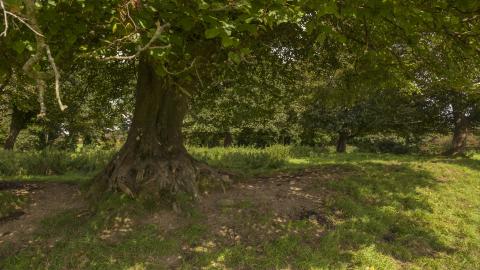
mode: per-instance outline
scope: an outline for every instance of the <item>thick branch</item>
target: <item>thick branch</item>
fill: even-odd
[[[64,111],[67,107],[62,103],[60,95],[60,74],[57,68],[53,57],[52,57],[50,49],[48,45],[45,46],[48,58],[54,72],[55,80],[55,90],[56,98],[60,107],[61,111]]]
[[[34,65],[40,61],[45,53],[46,51],[48,60],[52,68],[55,81],[55,87],[56,97],[61,110],[65,110],[68,106],[63,105],[60,96],[60,74],[55,63],[54,59],[51,54],[50,49],[45,40],[45,36],[41,34],[35,15],[35,8],[33,0],[26,0],[25,4],[27,16],[31,21],[31,25],[26,25],[36,34],[35,36],[37,48],[35,54],[29,58],[22,68],[29,77],[35,80],[38,91],[38,100],[40,104],[40,111],[39,116],[44,116],[46,113],[46,107],[44,103],[44,94],[46,86],[45,80],[51,78],[52,74],[50,73],[38,71],[34,69]]]

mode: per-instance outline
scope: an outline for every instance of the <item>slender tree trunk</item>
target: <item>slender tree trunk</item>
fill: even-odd
[[[341,132],[340,131],[339,136],[337,142],[336,148],[336,152],[339,153],[345,153],[346,151],[348,136],[348,134]]]
[[[216,179],[217,174],[207,166],[193,159],[188,153],[183,144],[182,130],[182,124],[187,108],[187,97],[180,91],[174,87],[173,79],[167,76],[162,77],[155,73],[155,63],[142,55],[139,65],[136,95],[136,101],[132,124],[130,128],[126,142],[119,152],[100,174],[95,179],[91,192],[119,191],[134,197],[154,199],[182,192],[190,194],[197,198],[199,191],[199,182],[213,175]]]
[[[4,149],[7,150],[13,150],[15,144],[18,136],[21,130],[25,128],[32,117],[33,117],[34,113],[32,112],[25,112],[19,109],[18,107],[14,105],[13,108],[11,117],[11,121],[8,135],[4,143]]]
[[[231,133],[229,132],[231,131],[226,131],[224,135],[224,138],[223,143],[224,147],[228,147],[232,146],[233,142],[233,138]]]
[[[93,144],[93,140],[92,136],[88,135],[84,135],[82,139],[82,143],[84,146]]]
[[[466,145],[468,130],[468,120],[464,113],[462,112],[457,112],[459,113],[455,113],[455,120],[452,140],[450,148],[446,153],[448,155],[456,155],[461,154],[464,152]]]

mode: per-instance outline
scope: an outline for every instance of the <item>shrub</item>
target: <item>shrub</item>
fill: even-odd
[[[313,157],[317,157],[322,154],[327,153],[329,152],[329,148],[326,146],[318,146],[314,147],[298,145],[294,145],[296,146],[289,146],[290,157],[295,158]]]
[[[417,151],[417,145],[409,144],[405,138],[394,135],[368,135],[366,136],[358,137],[353,140],[352,144],[356,146],[360,152],[364,152],[383,153],[404,154]]]

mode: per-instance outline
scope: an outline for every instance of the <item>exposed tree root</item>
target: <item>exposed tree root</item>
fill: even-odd
[[[226,185],[231,182],[229,176],[221,173],[204,163],[197,161],[187,154],[181,154],[173,158],[151,157],[144,159],[136,158],[132,160],[124,155],[127,155],[120,153],[107,167],[102,173],[95,178],[92,191],[96,193],[113,192],[122,192],[134,198],[149,199],[156,199],[174,196],[180,193],[185,193],[190,195],[195,199],[199,199],[202,191],[210,189],[216,189],[220,188],[225,190]]]

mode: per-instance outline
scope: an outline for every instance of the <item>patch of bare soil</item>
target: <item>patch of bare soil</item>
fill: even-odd
[[[334,226],[335,220],[325,212],[329,199],[333,195],[326,185],[327,181],[337,181],[353,172],[337,166],[307,169],[293,173],[280,173],[275,175],[259,177],[247,182],[237,183],[224,193],[216,193],[205,196],[200,206],[202,213],[207,217],[206,222],[217,239],[223,239],[221,245],[231,245],[237,243],[241,243],[254,246],[276,238],[287,233],[291,233],[289,225],[292,221],[304,220],[312,225],[309,233],[321,237],[325,232]]]
[[[0,183],[2,189],[8,189],[28,197],[29,204],[24,209],[20,209],[13,214],[0,220],[0,246],[9,244],[14,247],[19,248],[26,246],[33,233],[43,219],[54,215],[66,210],[84,207],[86,204],[82,197],[78,186],[69,184],[55,183]]]

